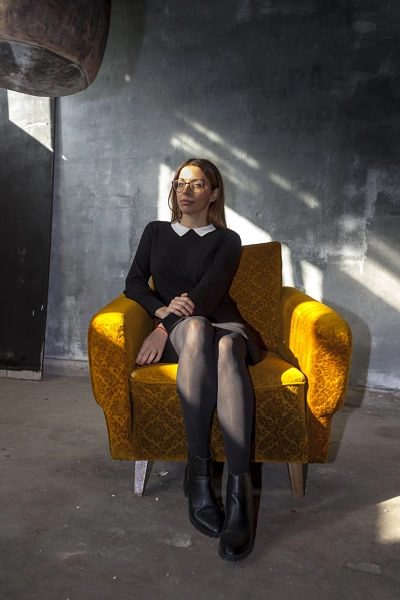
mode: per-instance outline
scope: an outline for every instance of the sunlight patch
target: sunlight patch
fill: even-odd
[[[7,90],[9,116],[9,120],[26,133],[35,139],[49,150],[53,152],[52,141],[52,129],[50,109],[50,98],[33,96],[9,90]]]
[[[377,523],[377,533],[379,542],[387,544],[398,544],[400,541],[400,495],[377,505],[378,512]]]

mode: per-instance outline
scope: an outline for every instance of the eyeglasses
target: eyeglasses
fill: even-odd
[[[190,189],[193,193],[201,193],[206,186],[206,183],[201,179],[195,179],[190,181],[186,181],[182,179],[172,180],[172,186],[175,191],[180,193],[184,191],[188,184]]]

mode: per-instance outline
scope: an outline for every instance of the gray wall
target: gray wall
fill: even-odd
[[[85,360],[87,327],[92,314],[122,291],[124,279],[144,225],[151,219],[164,218],[171,170],[190,155],[203,155],[217,162],[226,180],[229,222],[246,244],[271,239],[283,242],[286,280],[338,310],[350,323],[355,337],[351,384],[398,388],[400,383],[398,354],[400,293],[398,231],[399,227],[400,11],[396,0],[281,0],[225,0],[199,3],[114,0],[109,41],[99,77],[87,91],[58,101],[53,237],[46,349],[46,358]]]

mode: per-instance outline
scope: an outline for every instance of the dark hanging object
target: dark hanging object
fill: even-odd
[[[0,0],[0,87],[37,96],[63,96],[72,94],[85,90],[94,80],[102,62],[108,34],[110,17],[111,0]]]

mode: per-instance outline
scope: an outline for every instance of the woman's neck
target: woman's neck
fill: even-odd
[[[188,228],[195,229],[207,226],[210,223],[206,220],[208,219],[191,218],[187,215],[183,215],[180,221],[180,224]]]

